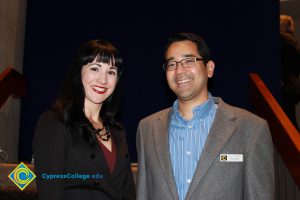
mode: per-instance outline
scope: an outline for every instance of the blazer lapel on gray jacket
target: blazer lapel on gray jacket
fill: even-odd
[[[172,113],[171,109],[166,112],[163,112],[161,116],[159,117],[156,125],[154,128],[154,139],[157,156],[160,164],[160,167],[163,173],[173,197],[174,200],[178,200],[178,195],[172,167],[169,148],[169,144],[168,129],[170,117]]]
[[[233,114],[230,109],[225,109],[228,105],[223,102],[220,98],[216,98],[215,100],[217,104],[219,104],[216,112],[214,120],[201,155],[194,175],[186,197],[186,199],[190,199],[193,193],[211,166],[213,162],[217,159],[219,159],[219,155],[221,151],[231,136],[234,131],[236,127],[234,124],[234,120],[235,118]]]

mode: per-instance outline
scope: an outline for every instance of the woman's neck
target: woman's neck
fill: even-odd
[[[93,124],[95,123],[99,123],[101,121],[99,117],[99,114],[101,110],[102,104],[96,104],[85,101],[84,107],[84,111],[83,109],[85,115],[89,121]]]

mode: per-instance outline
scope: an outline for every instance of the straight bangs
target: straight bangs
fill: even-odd
[[[98,49],[92,53],[87,53],[86,56],[83,56],[81,62],[81,66],[85,65],[92,62],[96,59],[96,62],[100,62],[111,65],[117,67],[118,71],[121,71],[122,57],[119,52],[118,53],[115,49],[107,48],[100,48],[102,49]]]
[[[116,52],[109,52],[101,51],[103,52],[99,52],[96,57],[96,61],[98,62],[102,62],[108,64],[112,64],[110,65],[114,66],[118,68],[121,67],[122,59],[120,55]]]

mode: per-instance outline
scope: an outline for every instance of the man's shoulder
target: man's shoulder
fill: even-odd
[[[169,108],[164,109],[150,115],[142,119],[141,122],[150,122],[155,121],[159,119],[164,119],[168,118],[168,116],[172,108],[173,107],[169,107]]]
[[[265,124],[266,122],[266,120],[247,110],[239,107],[233,106],[223,102],[222,105],[222,109],[226,112],[231,112],[235,118],[236,118],[242,122],[246,123],[257,124]]]

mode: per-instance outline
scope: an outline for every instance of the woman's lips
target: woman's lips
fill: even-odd
[[[104,94],[107,90],[109,88],[98,86],[93,85],[91,86],[93,90],[93,91],[99,94]]]

